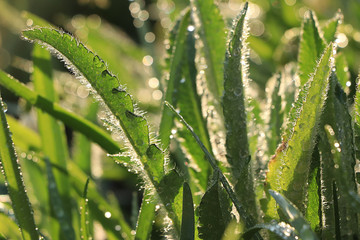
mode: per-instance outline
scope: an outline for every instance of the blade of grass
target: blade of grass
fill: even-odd
[[[310,226],[303,217],[299,210],[287,199],[277,192],[272,190],[269,190],[269,192],[274,199],[275,199],[285,216],[293,227],[296,229],[299,234],[299,238],[310,240],[314,240],[318,239],[315,233],[312,231]]]
[[[39,240],[39,235],[38,230],[35,224],[33,215],[31,205],[26,192],[23,181],[22,177],[21,168],[16,155],[13,143],[11,138],[11,134],[6,120],[4,111],[5,107],[1,97],[0,98],[0,146],[3,146],[0,148],[1,172],[5,177],[7,185],[8,193],[10,197],[17,222],[21,231],[23,239],[28,240]]]
[[[83,118],[76,114],[70,112],[66,110],[57,104],[50,101],[31,90],[17,80],[12,77],[4,72],[0,70],[0,84],[18,96],[23,98],[32,105],[46,112],[62,122],[74,130],[80,132],[96,143],[109,153],[114,154],[124,151],[120,149],[118,142],[117,143],[103,130],[98,126]]]
[[[82,239],[86,240],[93,239],[90,235],[89,226],[88,205],[88,201],[87,194],[89,181],[90,179],[88,178],[85,185],[81,203],[80,210],[81,220],[80,218],[81,226],[80,230],[81,238]]]
[[[150,238],[150,236],[152,229],[153,224],[153,220],[155,217],[156,202],[151,199],[149,191],[148,193],[146,189],[145,190],[141,206],[139,213],[136,230],[135,239],[136,240],[146,240]]]
[[[41,110],[37,109],[37,115],[38,127],[42,143],[42,150],[52,164],[56,165],[65,170],[68,157],[68,152],[66,140],[66,136],[64,134],[64,127],[57,122],[56,119]],[[51,56],[46,49],[44,49],[39,45],[35,44],[33,50],[33,69],[32,78],[35,90],[38,94],[50,101],[55,102],[57,98],[53,85],[52,72]],[[57,189],[61,199],[63,209],[67,218],[65,222],[71,224],[71,200],[69,194],[70,184],[67,176],[55,168],[53,172]],[[66,232],[63,233],[70,238],[74,238],[74,232]],[[56,237],[55,232],[52,236]]]
[[[75,234],[68,216],[61,198],[56,182],[55,177],[53,173],[52,167],[49,160],[45,159],[46,164],[46,168],[48,183],[48,190],[50,198],[50,203],[56,217],[60,225],[60,228],[62,232],[64,238],[72,240],[73,239],[75,239]]]
[[[183,187],[183,196],[182,217],[181,232],[181,236],[180,240],[193,240],[195,235],[195,224],[194,211],[194,207],[191,190],[189,185],[187,184],[189,183],[184,182]]]
[[[225,48],[226,44],[225,27],[224,21],[217,6],[215,5],[213,0],[192,0],[190,1],[192,8],[192,14],[199,34],[204,46],[202,50],[204,53],[207,68],[205,69],[208,86],[215,99],[215,104],[219,106],[220,98],[223,93],[223,63],[226,49]]]
[[[183,55],[185,50],[186,30],[188,26],[190,17],[190,12],[191,11],[187,10],[177,24],[173,30],[170,34],[175,35],[170,37],[170,39],[174,39],[171,48],[172,49],[170,61],[169,72],[169,77],[167,81],[167,87],[164,99],[165,100],[176,106],[178,97],[176,92],[180,81],[182,76],[182,67]],[[161,121],[160,124],[159,135],[164,148],[166,148],[169,146],[171,131],[173,127],[174,123],[174,114],[168,108],[164,107],[162,113]]]
[[[282,143],[269,163],[269,170],[267,174],[267,183],[266,188],[275,190],[285,194],[301,211],[305,211],[305,200],[307,187],[295,187],[298,186],[307,186],[310,164],[313,150],[315,143],[319,121],[324,107],[327,96],[330,72],[332,67],[331,61],[333,53],[333,47],[330,43],[320,60],[313,76],[304,87],[301,91],[298,98],[291,111],[288,122],[288,128],[284,134]],[[274,199],[269,199],[267,209],[265,215],[271,219],[275,219],[279,220],[276,204]]]
[[[169,103],[165,102],[166,105],[176,114],[180,121],[184,124],[195,139],[200,148],[202,149],[213,170],[219,173],[219,179],[221,182],[224,188],[228,194],[238,212],[239,212],[240,216],[245,223],[248,228],[252,227],[254,225],[254,221],[252,217],[246,211],[242,205],[241,205],[234,192],[228,181],[217,165],[215,159],[209,152],[199,138],[194,132],[192,128],[185,120]],[[256,239],[262,239],[260,235],[255,235]]]

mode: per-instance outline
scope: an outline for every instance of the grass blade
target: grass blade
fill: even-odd
[[[194,31],[190,26],[187,31],[186,48],[184,56],[183,76],[178,87],[178,96],[177,107],[181,109],[182,116],[189,119],[189,124],[193,126],[194,130],[209,151],[212,151],[211,146],[210,139],[206,124],[207,124],[202,114],[202,109],[200,96],[198,94],[197,90],[198,90],[196,81],[197,71],[195,63],[196,52]],[[189,160],[189,169],[191,177],[197,178],[194,180],[189,180],[191,187],[195,186],[194,182],[199,182],[196,185],[198,191],[204,193],[207,187],[210,171],[210,167],[204,157],[202,150],[198,148],[195,139],[190,135],[189,135],[185,126],[181,125],[181,127],[177,126],[177,135],[185,140],[180,143],[183,148],[183,150],[186,154],[186,156]],[[195,198],[194,201],[197,205],[200,199]]]
[[[298,98],[291,111],[288,123],[289,129],[283,136],[283,141],[269,163],[269,171],[267,174],[267,183],[266,187],[285,194],[301,211],[305,211],[305,206],[306,188],[298,187],[294,186],[294,184],[298,186],[305,186],[308,181],[309,171],[312,154],[315,144],[315,140],[320,119],[325,103],[327,96],[331,67],[331,61],[334,47],[330,44],[326,49],[320,60],[313,76],[304,87],[300,93]],[[271,219],[279,219],[275,201],[269,198],[268,206],[265,215]]]
[[[215,98],[215,104],[220,101],[220,97],[223,93],[223,67],[222,69],[226,49],[225,48],[226,44],[225,27],[224,21],[217,6],[215,5],[213,0],[191,0],[192,11],[199,34],[204,46],[202,50],[204,52],[205,60],[207,66],[206,70],[206,77],[209,89]]]
[[[50,198],[50,203],[56,217],[60,225],[60,228],[64,237],[68,239],[75,239],[75,234],[73,229],[69,220],[71,216],[68,216],[63,204],[60,193],[59,193],[55,178],[55,177],[52,170],[52,166],[49,160],[45,158],[46,164],[46,168],[48,183],[48,190]]]
[[[146,240],[150,238],[150,236],[152,229],[153,221],[152,221],[155,217],[156,202],[152,201],[150,195],[150,193],[145,189],[144,195],[139,213],[136,230],[135,239],[136,240]]]
[[[89,226],[88,205],[88,201],[87,194],[89,181],[90,179],[88,178],[86,182],[80,208],[80,212],[81,218],[80,220],[81,224],[80,232],[81,236],[81,239],[87,240],[92,239],[91,235],[90,237]]]
[[[184,182],[183,187],[183,202],[182,217],[181,232],[181,236],[180,240],[193,240],[195,235],[195,224],[194,211],[194,207],[191,190],[189,185],[187,184],[189,183]]]
[[[280,194],[278,192],[271,190],[269,190],[269,192],[274,199],[275,199],[285,216],[293,227],[296,229],[299,234],[299,238],[310,240],[314,240],[318,239],[316,235],[311,229],[310,225],[306,222],[299,210],[288,200]]]
[[[31,206],[25,189],[22,177],[21,168],[16,155],[13,143],[11,138],[11,134],[5,117],[5,107],[1,97],[0,98],[0,147],[1,145],[0,151],[1,169],[2,173],[5,177],[7,185],[8,193],[10,197],[15,215],[22,235],[23,239],[28,240],[39,240],[39,234],[37,228],[35,224]]]
[[[68,157],[68,152],[66,140],[66,136],[64,134],[64,127],[61,125],[51,116],[38,109],[37,112],[38,127],[42,143],[42,149],[45,155],[48,157],[51,164],[55,165],[65,170]],[[52,73],[51,56],[47,50],[42,48],[40,45],[35,44],[33,50],[33,68],[34,68],[32,76],[35,90],[37,93],[50,101],[55,102],[57,97],[53,85]],[[53,175],[54,173],[55,183],[60,197],[63,204],[63,209],[66,213],[65,215],[67,218],[66,222],[71,224],[71,200],[69,194],[70,184],[67,176],[57,169],[54,169]]]
[[[224,191],[219,182],[218,174],[215,172],[213,182],[208,189],[202,198],[201,202],[199,206],[199,225],[198,229],[199,233],[199,237],[202,239],[220,239],[223,235],[225,230],[231,219],[231,205],[228,196]]]
[[[115,154],[124,151],[120,149],[119,144],[114,141],[108,133],[107,133],[98,126],[83,118],[71,112],[66,110],[57,104],[50,101],[31,90],[17,80],[12,77],[4,72],[0,70],[0,84],[18,96],[23,98],[32,105],[46,112],[55,118],[61,121],[68,126],[74,130],[80,132],[96,143],[109,153]]]
[[[314,71],[317,65],[317,61],[320,57],[325,48],[324,40],[322,39],[317,19],[315,15],[312,11],[308,11],[305,15],[302,26],[298,59],[298,69],[301,85],[302,86],[307,82],[310,76]]]
[[[173,30],[171,34],[174,34],[169,38],[174,40],[171,47],[172,52],[171,52],[169,75],[167,83],[167,87],[164,99],[174,105],[178,104],[177,103],[178,94],[176,92],[180,81],[182,76],[182,67],[180,67],[183,63],[183,57],[185,49],[186,32],[189,22],[190,16],[190,12],[191,11],[187,10],[177,24]],[[174,123],[174,115],[169,108],[164,107],[162,113],[161,121],[160,124],[159,135],[163,145],[165,149],[169,146],[171,131],[173,127]]]
[[[245,223],[248,228],[252,227],[254,225],[254,221],[251,215],[248,214],[242,205],[241,205],[234,192],[228,181],[217,165],[216,161],[212,155],[209,152],[196,134],[193,130],[192,128],[185,120],[169,103],[165,102],[166,105],[176,114],[180,121],[182,121],[185,126],[195,139],[197,143],[204,153],[206,158],[215,172],[218,172],[219,176],[219,180],[220,180],[224,188],[225,189],[238,212],[239,212],[240,216]],[[260,235],[256,235],[256,239],[262,239]]]

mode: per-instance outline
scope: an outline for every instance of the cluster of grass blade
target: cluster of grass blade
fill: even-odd
[[[3,103],[0,98],[0,159],[15,217],[20,230],[18,238],[39,239],[43,235],[52,239],[90,239],[94,236],[93,221],[99,222],[105,231],[108,239],[148,239],[152,237],[153,226],[161,224],[162,234],[177,239],[224,239],[237,238],[252,239],[359,239],[359,218],[360,199],[355,178],[355,168],[360,131],[360,90],[357,90],[353,112],[343,88],[349,79],[345,72],[346,61],[334,42],[341,17],[339,13],[321,30],[314,13],[307,11],[301,28],[297,67],[293,64],[285,65],[269,84],[274,84],[268,98],[268,109],[262,109],[260,100],[249,100],[248,45],[247,2],[234,22],[226,42],[224,28],[225,24],[219,10],[212,0],[191,0],[191,7],[183,11],[170,32],[167,65],[168,74],[159,132],[160,143],[151,137],[147,120],[137,108],[134,99],[123,86],[124,81],[113,74],[103,60],[75,38],[31,14],[26,14],[37,26],[22,31],[22,38],[33,42],[33,91],[1,70],[0,84],[37,108],[38,134],[27,128],[11,117],[5,117]],[[139,176],[144,193],[136,224],[131,225],[126,221],[120,208],[113,206],[99,193],[91,176],[90,153],[70,155],[65,138],[64,124],[88,138],[76,137],[76,148],[89,151],[91,140],[102,147],[113,159]],[[125,147],[114,141],[108,133],[90,121],[95,119],[98,105],[91,106],[86,119],[59,106],[54,88],[50,52],[61,60],[89,88],[105,110],[105,122],[110,128],[122,132]],[[26,193],[19,164],[12,140],[21,152],[33,151],[37,161],[22,161],[26,188],[32,189],[35,198],[32,207]],[[248,133],[252,131],[260,132],[258,128],[268,129],[265,140]],[[11,228],[15,224],[6,214],[0,214],[1,219]],[[254,121],[254,116],[261,119],[260,111],[266,111],[269,119]],[[263,151],[268,162],[261,161],[257,148]],[[267,172],[265,181],[261,180],[260,170]],[[0,234],[11,234],[3,230],[0,226]],[[35,225],[33,210],[38,218]],[[6,121],[10,123],[11,135]]]

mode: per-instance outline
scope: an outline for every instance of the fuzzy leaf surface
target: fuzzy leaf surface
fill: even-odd
[[[283,142],[277,150],[275,155],[272,158],[269,164],[269,171],[267,175],[267,187],[284,194],[303,212],[305,208],[304,203],[307,189],[302,186],[306,186],[308,179],[310,164],[319,122],[325,103],[329,86],[329,77],[331,69],[330,62],[332,55],[332,45],[329,45],[321,58],[313,76],[303,88],[299,94],[299,96],[290,114],[289,121],[290,130],[283,135]],[[269,199],[266,215],[273,219],[279,219],[276,209],[276,205],[273,199]]]
[[[301,86],[305,84],[308,80],[311,73],[313,73],[317,65],[317,61],[326,47],[320,33],[320,30],[318,26],[318,22],[316,17],[312,11],[306,13],[303,21],[301,33],[300,44],[298,58],[298,69],[300,78]]]

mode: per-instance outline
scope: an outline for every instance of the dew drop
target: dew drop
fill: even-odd
[[[111,218],[111,214],[108,210],[107,212],[105,212],[104,216],[107,218]]]

